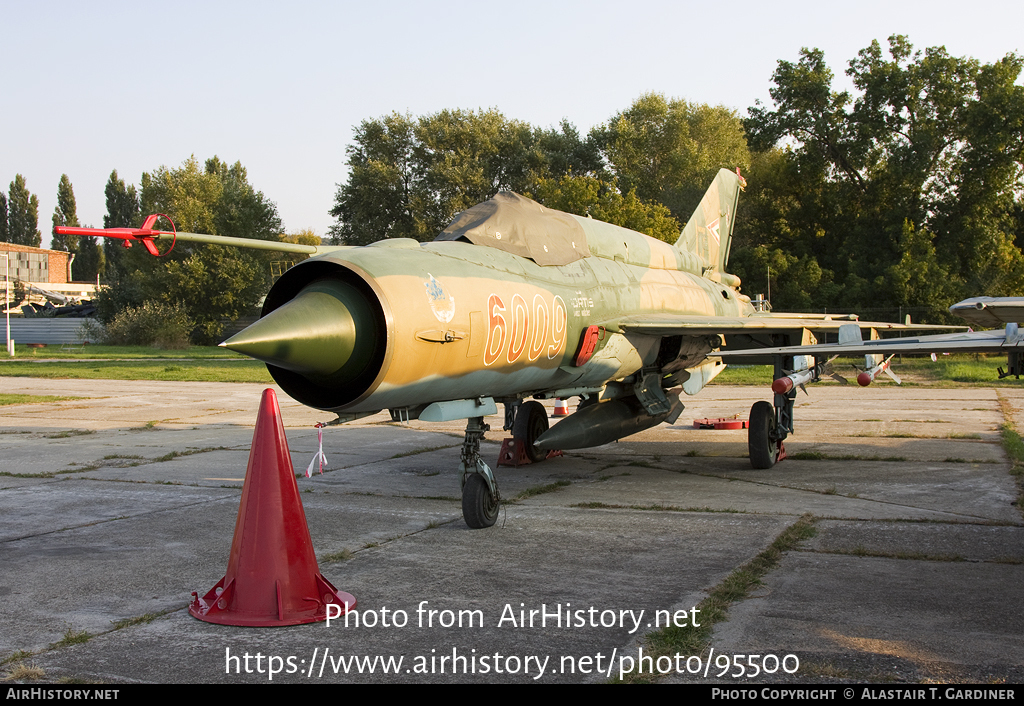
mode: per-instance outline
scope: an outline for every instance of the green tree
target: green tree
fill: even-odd
[[[72,273],[75,281],[84,281],[95,282],[98,276],[103,277],[105,273],[105,252],[95,237],[84,236],[79,238],[77,255],[72,266]]]
[[[0,189],[0,242],[9,242],[8,217],[8,204],[6,194]]]
[[[433,239],[459,212],[489,198],[502,189],[526,193],[541,179],[599,174],[603,169],[602,158],[594,138],[581,139],[574,127],[564,120],[559,128],[544,130],[508,118],[496,110],[479,111],[447,110],[417,118],[396,113],[374,120],[364,120],[355,131],[353,144],[348,148],[349,181],[339,185],[331,215],[339,220],[328,232],[333,243],[361,245],[385,238],[410,237],[423,241]]]
[[[544,169],[545,160],[538,144],[538,135],[527,123],[508,119],[494,109],[486,111],[445,110],[419,119],[413,151],[417,174],[421,184],[416,205],[422,219],[417,225],[417,237],[428,241],[446,227],[456,214],[491,197],[500,190],[523,192]]]
[[[38,229],[38,198],[27,190],[24,177],[18,173],[10,185],[8,208],[8,232],[9,242],[34,247],[40,247],[42,234]]]
[[[57,203],[52,218],[53,226],[51,248],[66,251],[75,255],[71,265],[72,277],[78,281],[94,281],[98,274],[103,274],[105,263],[104,253],[93,237],[86,237],[59,235],[55,230],[59,226],[79,227],[73,188],[68,177],[65,173],[61,178],[58,187]]]
[[[135,186],[125,184],[124,180],[120,179],[115,168],[111,173],[105,188],[107,213],[104,218],[104,228],[137,227],[140,223],[140,208]]]
[[[606,126],[595,130],[595,136],[605,153],[621,193],[627,194],[634,190],[640,200],[664,204],[681,223],[687,220],[720,168],[748,170],[750,158],[742,123],[735,112],[722,106],[712,106],[665,98],[662,94],[649,93],[640,97],[626,110],[612,117]]]
[[[755,157],[751,184],[763,177],[762,194],[745,209],[764,230],[753,231],[746,245],[774,247],[800,258],[811,258],[842,287],[819,301],[819,306],[907,305],[928,301],[942,308],[965,295],[1017,293],[1024,284],[1024,259],[1015,243],[1020,227],[1024,133],[1024,88],[1016,84],[1022,68],[1022,58],[1012,54],[993,64],[982,65],[974,59],[951,57],[942,46],[915,52],[906,37],[892,36],[886,53],[876,41],[860,52],[847,68],[857,94],[832,90],[833,77],[820,50],[803,49],[799,63],[780,61],[773,77],[773,109],[755,105],[745,123],[753,149],[765,158]],[[758,163],[771,167],[759,174]]]
[[[645,202],[637,197],[635,189],[624,196],[611,184],[592,176],[572,176],[567,175],[558,179],[540,178],[529,197],[550,208],[582,216],[587,216],[646,234],[673,244],[680,237],[681,225],[662,204]]]
[[[104,217],[104,228],[114,228],[137,227],[141,224],[140,208],[135,186],[125,184],[114,169],[111,173],[105,188],[105,194],[107,213]],[[128,259],[130,251],[124,247],[121,241],[113,239],[103,239],[103,248],[105,267],[108,273],[116,276],[127,270],[136,269],[144,261],[136,255],[131,264],[122,261]]]
[[[76,204],[72,185],[67,175],[63,173],[58,185],[57,201],[52,218],[52,232],[51,249],[62,250],[72,253],[77,253],[78,247],[78,236],[59,235],[55,232],[58,226],[79,227],[76,209]]]
[[[172,252],[161,258],[153,258],[141,248],[134,248],[122,257],[120,271],[110,273],[110,287],[100,300],[100,316],[109,322],[120,311],[151,301],[182,305],[193,322],[192,340],[197,343],[214,343],[223,329],[222,321],[251,313],[269,288],[271,254],[214,246],[177,243]],[[193,156],[177,168],[162,167],[142,175],[139,203],[145,212],[167,214],[178,230],[236,237],[277,239],[284,230],[275,205],[248,183],[246,170],[239,162],[231,166],[214,156],[201,166]],[[114,203],[134,195],[112,175]]]
[[[354,245],[367,244],[383,238],[415,237],[416,219],[413,213],[413,191],[416,185],[413,162],[413,154],[415,123],[411,116],[393,113],[378,120],[364,120],[355,131],[353,144],[347,148],[349,172],[348,182],[338,185],[335,205],[329,213],[339,221],[328,232],[333,242]]]

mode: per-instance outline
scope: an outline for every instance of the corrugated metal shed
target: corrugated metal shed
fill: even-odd
[[[51,344],[79,343],[85,340],[85,335],[81,328],[83,323],[91,319],[73,318],[10,318],[11,336],[18,347],[32,343]],[[0,317],[0,339],[6,340],[6,322]]]

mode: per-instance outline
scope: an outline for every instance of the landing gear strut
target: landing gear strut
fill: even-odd
[[[460,465],[460,482],[462,489],[462,505],[464,518],[468,526],[474,530],[492,526],[497,519],[500,502],[500,495],[492,471],[480,456],[480,442],[490,427],[483,422],[484,417],[475,417],[468,420],[464,441],[462,447]]]
[[[748,449],[751,465],[756,469],[767,469],[772,467],[780,457],[783,441],[793,430],[793,409],[797,388],[795,387],[788,392],[781,394],[775,393],[773,403],[762,401],[756,402],[751,409],[748,430]],[[784,362],[792,366],[792,357],[784,361],[783,356],[775,356],[773,380],[784,375]]]

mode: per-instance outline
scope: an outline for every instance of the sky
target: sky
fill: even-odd
[[[396,111],[417,116],[448,109],[498,109],[507,117],[547,128],[567,119],[585,134],[648,92],[745,111],[757,101],[770,105],[771,77],[779,60],[797,61],[802,47],[821,48],[836,77],[836,89],[852,89],[843,72],[860,49],[895,34],[906,34],[916,49],[944,45],[950,54],[991,62],[1024,49],[1024,6],[1017,1],[985,0],[955,4],[867,0],[855,3],[735,0],[729,3],[641,0],[631,2],[522,0],[512,3],[382,1],[378,2],[141,2],[0,0],[0,66],[6,67],[0,87],[0,187],[5,191],[19,172],[39,201],[39,226],[47,247],[60,175],[67,173],[73,185],[80,223],[100,227],[105,213],[104,187],[113,168],[128,183],[139,184],[143,171],[179,166],[191,156],[243,163],[251,184],[276,204],[288,232],[310,228],[323,237],[334,221],[330,214],[338,184],[347,179],[346,148],[360,122]]]

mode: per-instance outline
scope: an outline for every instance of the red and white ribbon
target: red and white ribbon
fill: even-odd
[[[318,438],[319,448],[317,453],[307,467],[305,475],[309,479],[312,475],[313,467],[319,462],[319,471],[322,476],[323,472],[323,468],[327,461],[326,457],[323,451],[323,430],[324,424],[318,423],[316,427],[318,431]]]

